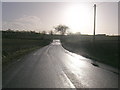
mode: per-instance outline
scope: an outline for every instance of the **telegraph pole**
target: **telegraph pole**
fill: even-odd
[[[94,26],[93,39],[93,43],[95,40],[95,36],[96,24],[96,4],[94,4]]]
[[[96,47],[95,42],[95,36],[96,24],[96,4],[94,4],[94,26],[93,39],[93,50],[95,54],[96,50],[95,52],[95,45]],[[96,60],[94,60],[92,64],[95,66],[99,67],[99,66],[96,62]]]

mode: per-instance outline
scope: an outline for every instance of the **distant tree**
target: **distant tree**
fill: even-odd
[[[34,31],[30,31],[30,33],[37,33]],[[26,32],[28,32],[27,30]]]
[[[15,31],[11,29],[8,29],[7,32],[11,32],[11,33]]]
[[[42,34],[45,35],[46,33],[46,31],[42,31]]]
[[[6,31],[14,31],[10,29],[9,29]]]
[[[75,34],[77,35],[81,35],[81,32],[76,32]]]
[[[69,27],[65,25],[59,25],[55,27],[54,27],[56,31],[61,33],[61,35],[65,35],[65,34],[67,30],[68,28],[69,30]]]
[[[52,30],[48,33],[51,35],[53,35],[53,31]]]

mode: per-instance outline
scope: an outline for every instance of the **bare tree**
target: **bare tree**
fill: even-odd
[[[48,32],[50,33],[48,34],[53,35],[53,31],[52,30]]]
[[[55,29],[56,31],[61,33],[61,35],[65,35],[65,34],[67,30],[68,28],[69,30],[69,27],[65,25],[59,25],[55,27]]]
[[[42,34],[45,35],[46,33],[46,31],[42,31]]]

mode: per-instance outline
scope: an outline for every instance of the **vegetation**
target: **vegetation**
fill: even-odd
[[[33,31],[15,31],[9,30],[7,31],[2,31],[2,55],[3,65],[9,62],[14,61],[14,59],[20,58],[22,56],[29,52],[44,46],[49,44],[53,39],[61,39],[61,40],[63,47],[70,51],[71,51],[84,56],[85,57],[93,59],[91,60],[96,60],[103,63],[110,65],[117,68],[118,67],[120,68],[120,66],[118,66],[119,60],[118,59],[118,44],[119,44],[118,40],[118,36],[112,36],[100,35],[96,35],[94,45],[93,42],[93,36],[91,35],[83,35],[79,33],[78,34],[74,34],[64,35],[66,31],[61,32],[61,35],[59,35],[53,34],[53,31],[51,30],[48,35],[44,30],[42,33],[37,33]],[[61,31],[61,30],[65,30],[68,28],[64,29],[61,29],[57,28],[62,26],[57,26],[56,30]]]
[[[2,61],[3,65],[9,64],[8,63],[18,59],[19,58],[27,53],[29,53],[29,52],[44,46],[49,44],[51,41],[45,33],[37,33],[33,31],[15,31],[10,30],[6,31],[2,31]]]
[[[68,29],[70,28],[65,25],[59,25],[55,27],[55,29],[56,31],[61,33],[61,35],[65,35],[67,29]]]
[[[113,36],[97,35],[95,39],[95,43],[93,43],[93,36],[87,35],[68,35],[67,37],[66,35],[62,41],[62,43],[63,47],[70,51],[74,52],[78,54],[80,54],[85,57],[90,58],[93,60],[97,60],[98,61],[112,66],[118,68],[120,68],[119,64],[118,66],[119,61],[118,54],[119,54],[118,51],[118,44],[119,44],[118,40],[118,36]]]

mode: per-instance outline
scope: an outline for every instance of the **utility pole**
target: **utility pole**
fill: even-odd
[[[95,43],[95,36],[96,24],[96,4],[94,4],[94,26],[93,39],[93,48],[94,54],[96,52],[95,49],[96,49],[95,46],[96,46]],[[99,67],[100,66],[96,63],[96,59],[95,61],[94,59],[92,64],[95,66]]]
[[[95,40],[95,36],[96,24],[96,4],[94,4],[94,28],[93,39],[93,43]]]

